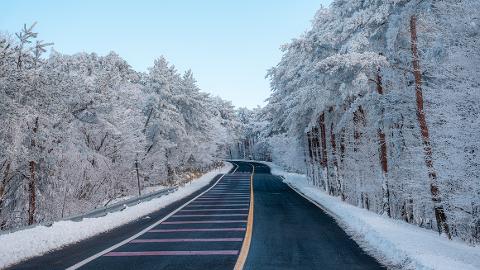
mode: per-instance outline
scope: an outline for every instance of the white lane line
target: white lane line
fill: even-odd
[[[138,233],[112,246],[83,260],[79,262],[74,265],[67,268],[66,270],[72,270],[77,269],[82,266],[92,261],[113,250],[123,245],[144,234],[161,223],[175,214],[183,208],[207,192],[215,186],[226,174],[224,174],[209,188],[173,211],[163,218],[154,223]]]
[[[236,166],[235,170],[232,172],[232,174],[235,173],[239,167],[239,165],[236,164],[234,164]],[[233,164],[233,163],[232,163]]]

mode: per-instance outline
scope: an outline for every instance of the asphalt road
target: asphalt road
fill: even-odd
[[[376,260],[365,253],[336,223],[332,218],[284,184],[279,177],[271,175],[269,167],[259,163],[247,162],[234,162],[238,167],[235,172],[227,174],[213,187],[219,176],[208,186],[190,196],[152,214],[149,219],[143,219],[130,223],[119,228],[84,241],[16,265],[11,269],[64,269],[75,265],[82,269],[233,269],[237,261],[245,261],[245,269],[384,269]],[[254,203],[253,222],[248,222],[251,195],[250,178],[253,169],[253,192]],[[246,256],[239,255],[243,245]]]
[[[270,174],[270,170],[267,166],[259,164],[255,166],[255,171],[253,184],[254,190],[254,216],[252,240],[244,269],[320,269],[324,270],[333,269],[344,269],[348,270],[361,269],[386,269],[373,258],[365,253],[339,226],[334,220],[322,210],[298,194],[285,184],[280,177]]]

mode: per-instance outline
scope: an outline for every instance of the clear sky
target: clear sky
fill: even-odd
[[[258,105],[263,105],[270,92],[268,80],[264,78],[267,70],[278,62],[281,57],[280,46],[301,34],[308,29],[315,13],[321,5],[328,5],[332,0],[159,0],[155,1],[91,0],[2,0],[0,22],[0,31],[17,32],[26,23],[38,22],[36,29],[41,40],[55,43],[54,48],[58,51],[68,54],[84,51],[97,53],[103,55],[113,50],[130,63],[135,70],[146,71],[156,57],[163,55],[182,72],[191,67],[202,90],[232,101],[234,105],[252,108]]]

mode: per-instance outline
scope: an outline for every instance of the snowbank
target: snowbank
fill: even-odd
[[[452,241],[440,236],[435,232],[412,225],[399,220],[394,220],[348,204],[335,197],[330,196],[308,183],[306,175],[287,172],[275,164],[267,162],[261,162],[272,167],[272,174],[283,176],[285,182],[312,201],[316,202],[321,208],[334,217],[353,239],[357,241],[365,250],[381,261],[393,268],[431,270],[448,270],[452,269],[459,270],[471,270],[480,269],[480,247],[473,247],[459,241]]]
[[[39,226],[15,232],[8,234],[0,235],[0,268],[13,264],[32,257],[41,255],[49,251],[86,239],[95,235],[115,228],[132,221],[140,218],[148,214],[164,207],[195,192],[208,184],[217,174],[226,173],[234,166],[230,163],[226,163],[223,167],[213,170],[194,180],[170,194],[127,208],[120,212],[110,213],[104,217],[92,218],[86,218],[79,222],[67,221],[61,221],[53,223],[52,227]]]

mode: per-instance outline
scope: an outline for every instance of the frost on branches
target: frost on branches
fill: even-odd
[[[332,196],[337,196],[349,203],[397,219],[438,231],[447,237],[455,237],[477,245],[480,241],[480,53],[480,31],[480,0],[439,1],[431,0],[346,1],[336,0],[330,7],[319,10],[309,31],[285,46],[283,58],[268,74],[271,80],[272,93],[268,105],[254,116],[267,123],[264,127],[247,134],[261,143],[263,156],[294,170],[307,173],[311,182]]]
[[[50,44],[36,40],[37,34],[32,27],[25,27],[14,36],[1,35],[0,40],[0,226],[2,230],[56,219],[84,212],[107,203],[119,197],[138,194],[137,178],[140,182],[140,188],[156,185],[176,185],[218,165],[218,161],[228,155],[229,144],[234,141],[240,127],[231,103],[201,92],[190,70],[182,75],[162,57],[157,59],[148,73],[134,72],[128,63],[113,52],[105,56],[84,53],[65,55],[53,51],[47,59],[41,55]]]

